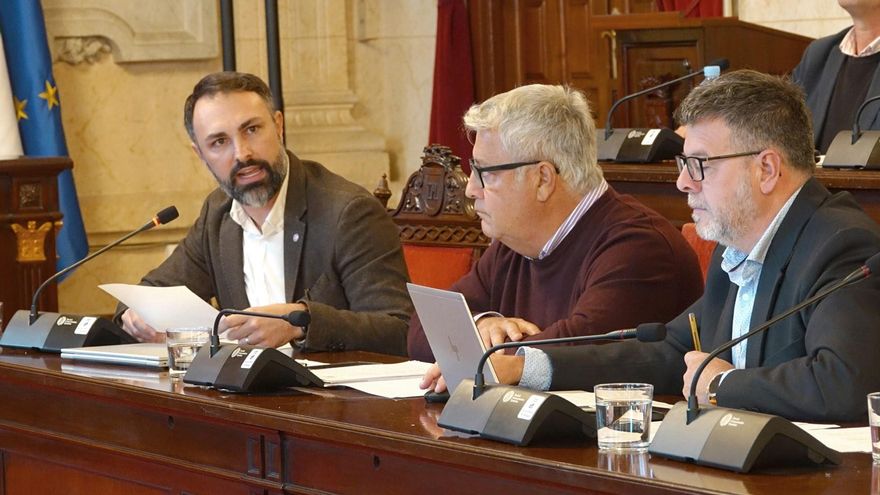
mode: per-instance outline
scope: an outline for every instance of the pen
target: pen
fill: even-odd
[[[689,313],[688,315],[694,348],[696,351],[701,352],[701,345],[696,319],[694,313]]]

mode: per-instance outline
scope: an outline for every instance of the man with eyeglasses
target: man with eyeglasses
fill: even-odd
[[[695,312],[703,348],[710,351],[839,281],[880,250],[880,227],[860,209],[849,193],[832,194],[813,177],[814,163],[810,117],[800,88],[786,80],[752,71],[733,71],[692,90],[676,112],[678,120],[688,127],[683,156],[678,157],[678,188],[687,194],[699,236],[720,242],[709,269],[704,296],[667,324],[667,339],[657,343],[624,342],[608,345],[534,351],[524,356],[493,356],[494,365],[505,381],[535,388],[591,390],[597,382],[653,382],[656,394],[688,394],[693,373],[708,354],[694,350],[687,314]],[[877,361],[880,356],[880,277],[873,277],[839,291],[728,351],[707,365],[697,385],[699,401],[781,415],[793,420],[832,421],[865,420],[865,394],[880,389]],[[532,374],[537,359],[552,371],[548,374]]]
[[[471,309],[481,314],[476,323],[487,346],[509,340],[529,340],[601,333],[645,321],[666,321],[697,299],[702,292],[702,278],[695,255],[680,233],[666,220],[631,197],[618,194],[607,184],[597,163],[595,125],[583,94],[561,86],[529,85],[498,95],[468,110],[463,122],[474,138],[472,173],[465,193],[472,199],[484,233],[494,241],[470,272],[451,287],[464,294]],[[434,359],[420,324],[414,315],[409,331],[408,348],[412,358],[429,361]]]

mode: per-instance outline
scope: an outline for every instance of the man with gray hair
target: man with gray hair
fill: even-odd
[[[687,194],[699,235],[719,242],[710,266],[704,296],[668,324],[666,340],[655,343],[626,342],[604,346],[536,351],[520,356],[499,356],[492,359],[504,382],[539,388],[591,390],[597,382],[651,382],[657,394],[688,394],[695,369],[708,355],[694,350],[687,313],[695,313],[703,348],[712,350],[838,282],[880,250],[880,227],[860,209],[849,193],[832,194],[813,177],[814,164],[810,117],[800,88],[789,81],[753,71],[733,71],[693,89],[677,111],[678,120],[688,128],[683,155],[678,156],[678,188]],[[873,277],[837,292],[733,348],[708,364],[696,386],[700,402],[777,414],[793,420],[830,421],[864,420],[867,393],[880,389],[880,373],[876,364],[880,355],[880,278]],[[531,360],[547,360],[548,375],[533,374]]]
[[[463,118],[465,126],[474,138],[472,173],[466,190],[481,220],[482,231],[494,241],[471,271],[451,287],[464,294],[472,310],[483,313],[476,323],[487,346],[501,342],[596,334],[646,321],[666,321],[697,299],[702,291],[702,280],[695,254],[677,230],[668,221],[630,197],[617,194],[604,179],[597,162],[595,125],[584,95],[565,87],[536,84],[517,88],[472,107]],[[411,358],[434,360],[420,323],[414,316],[409,332],[408,347]]]

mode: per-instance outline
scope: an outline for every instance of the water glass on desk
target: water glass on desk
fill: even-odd
[[[168,353],[168,362],[169,372],[172,377],[182,376],[188,369],[199,349],[208,342],[211,333],[211,329],[207,327],[179,327],[166,329],[166,342]]]
[[[871,435],[872,449],[872,456],[874,463],[880,463],[880,392],[875,392],[867,395],[869,422]]]
[[[612,383],[595,385],[594,389],[596,405],[597,433],[598,446],[600,450],[631,451],[646,451],[649,444],[653,388],[652,384],[634,383]]]

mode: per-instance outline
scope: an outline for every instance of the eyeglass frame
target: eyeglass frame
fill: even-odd
[[[480,181],[480,185],[484,190],[485,186],[482,174],[485,172],[492,172],[506,170],[511,170],[526,166],[538,164],[546,160],[539,160],[523,162],[514,162],[484,167],[480,167],[476,165],[476,160],[473,158],[469,158],[469,163],[472,173],[475,172]],[[554,163],[554,169],[558,175],[559,171]]]
[[[677,167],[680,175],[683,169],[687,169],[689,177],[695,182],[700,182],[705,179],[704,166],[704,162],[716,160],[756,155],[761,153],[765,150],[760,151],[744,152],[712,156],[706,157],[690,156],[682,154],[678,154],[674,156]],[[695,177],[691,167],[688,163],[689,160],[696,160],[697,162],[699,173],[699,178]]]

